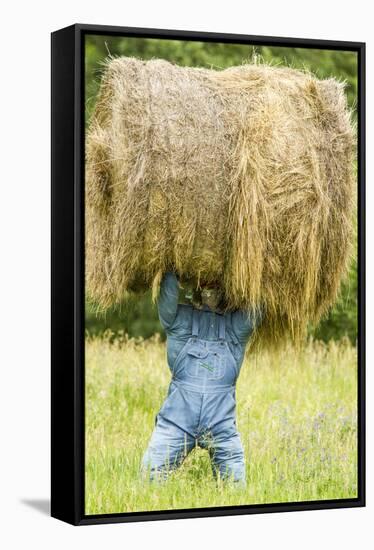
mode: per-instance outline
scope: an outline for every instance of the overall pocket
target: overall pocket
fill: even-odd
[[[224,355],[207,349],[202,346],[200,347],[193,347],[186,350],[185,364],[186,374],[191,377],[210,380],[217,380],[223,378],[225,371],[225,366],[226,364]]]

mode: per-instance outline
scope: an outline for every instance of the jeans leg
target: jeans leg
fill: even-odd
[[[215,477],[219,476],[222,479],[235,482],[239,487],[245,487],[246,483],[246,479],[244,453],[239,434],[236,429],[232,429],[228,434],[226,431],[214,435],[212,443],[209,449],[212,462],[212,466]]]
[[[165,480],[170,472],[178,468],[190,451],[194,448],[195,442],[194,438],[179,427],[160,416],[158,416],[156,425],[152,434],[148,447],[143,456],[141,466],[141,472],[144,477],[150,480]]]

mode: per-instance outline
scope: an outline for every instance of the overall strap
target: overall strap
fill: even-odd
[[[192,336],[198,336],[199,328],[199,311],[194,308],[192,311]]]
[[[219,322],[219,334],[218,336],[219,340],[225,340],[225,333],[226,329],[225,324],[225,317],[224,315],[220,315],[218,316]]]
[[[234,329],[232,319],[232,311],[228,311],[226,315],[228,316],[230,328],[231,330],[231,337],[232,341],[236,344],[238,344],[240,343],[234,331]]]

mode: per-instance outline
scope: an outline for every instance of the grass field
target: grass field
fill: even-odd
[[[179,470],[163,486],[144,483],[138,476],[139,465],[153,428],[155,416],[165,396],[170,377],[166,362],[165,344],[156,337],[149,340],[116,339],[112,344],[109,338],[87,338],[86,346],[86,514],[114,513],[249,504],[272,503],[348,498],[357,497],[357,405],[356,384],[357,350],[346,340],[326,344],[310,341],[299,355],[290,346],[278,352],[249,356],[244,362],[237,386],[237,403],[238,425],[245,451],[247,470],[247,489],[236,489],[214,481],[206,451],[195,449]]]

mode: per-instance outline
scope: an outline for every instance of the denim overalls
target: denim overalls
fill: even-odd
[[[143,457],[142,464],[143,473],[149,473],[151,479],[163,479],[167,477],[168,471],[176,469],[191,450],[197,445],[208,450],[211,458],[214,475],[223,478],[229,477],[235,481],[245,483],[245,470],[243,449],[236,425],[235,387],[244,355],[245,345],[254,327],[247,317],[230,313],[222,314],[214,313],[206,307],[201,311],[189,305],[178,304],[177,279],[170,272],[162,282],[159,303],[159,315],[167,334],[168,361],[172,376],[167,396],[156,417],[156,424],[148,447]],[[239,327],[239,339],[235,332],[235,327]]]

